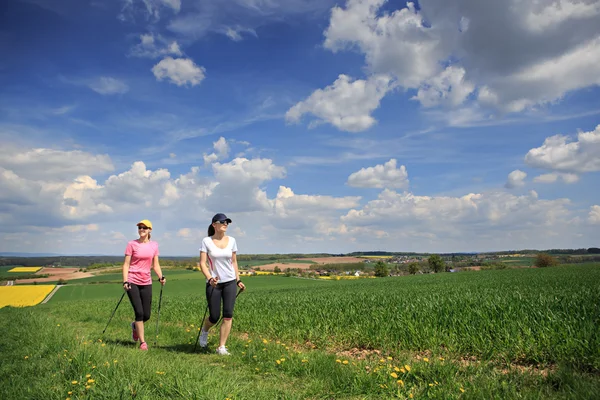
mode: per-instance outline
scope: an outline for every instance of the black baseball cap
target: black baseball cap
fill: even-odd
[[[218,213],[214,215],[212,219],[212,223],[214,223],[218,221],[227,221],[228,223],[232,223],[232,220],[228,218],[225,214],[221,213]]]

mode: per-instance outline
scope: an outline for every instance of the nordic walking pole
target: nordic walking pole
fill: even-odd
[[[158,308],[157,317],[156,334],[154,344],[156,346],[158,338],[159,328],[160,311],[161,307],[162,297],[163,290],[163,286],[161,283],[161,289],[159,299],[159,303]]]
[[[195,343],[194,348],[194,353],[196,351],[197,345],[199,341],[200,336],[202,327],[203,327],[207,312],[209,307],[208,301],[207,299],[207,304],[204,315],[201,321],[200,328],[198,331],[198,336]],[[212,297],[212,293],[214,289],[214,287],[212,287],[209,297]]]
[[[115,313],[119,306],[125,295],[125,292],[124,292],[121,297],[110,318],[107,324],[102,333],[103,334],[104,334],[107,328]]]

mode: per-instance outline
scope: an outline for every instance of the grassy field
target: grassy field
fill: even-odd
[[[0,399],[128,398],[277,399],[486,398],[518,399],[577,398],[600,398],[600,265],[593,264],[539,269],[516,269],[448,274],[436,274],[351,281],[325,281],[274,276],[243,278],[249,289],[238,297],[233,331],[228,346],[233,355],[224,359],[213,354],[217,335],[210,334],[211,353],[193,352],[193,345],[206,304],[202,275],[189,271],[172,272],[163,292],[158,343],[154,345],[159,287],[155,284],[153,315],[147,326],[150,352],[139,352],[130,341],[128,325],[133,314],[126,297],[103,336],[102,332],[123,291],[118,283],[63,286],[48,304],[19,309],[7,307],[0,310],[0,380]]]

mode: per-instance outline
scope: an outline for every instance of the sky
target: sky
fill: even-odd
[[[47,252],[63,254],[123,255],[128,240],[137,239],[136,222],[149,218],[154,226],[152,234],[164,256],[196,256],[213,214],[220,212],[234,220],[227,233],[236,238],[239,254],[274,253],[346,253],[356,251],[478,252],[507,250],[598,247],[600,234],[600,0],[423,0],[415,3],[392,0],[62,0],[10,0],[0,5],[0,224],[0,252]]]

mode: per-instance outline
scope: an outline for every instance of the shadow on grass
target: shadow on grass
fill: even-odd
[[[196,350],[194,351],[194,344],[178,344],[174,345],[162,346],[158,343],[157,347],[164,350],[168,351],[184,353],[191,354],[214,354],[215,349],[210,347],[203,348],[199,346],[196,346]]]
[[[116,339],[106,338],[107,339],[103,339],[103,342],[107,344],[116,345],[126,347],[139,347],[139,342],[134,342],[131,340],[120,339]]]

